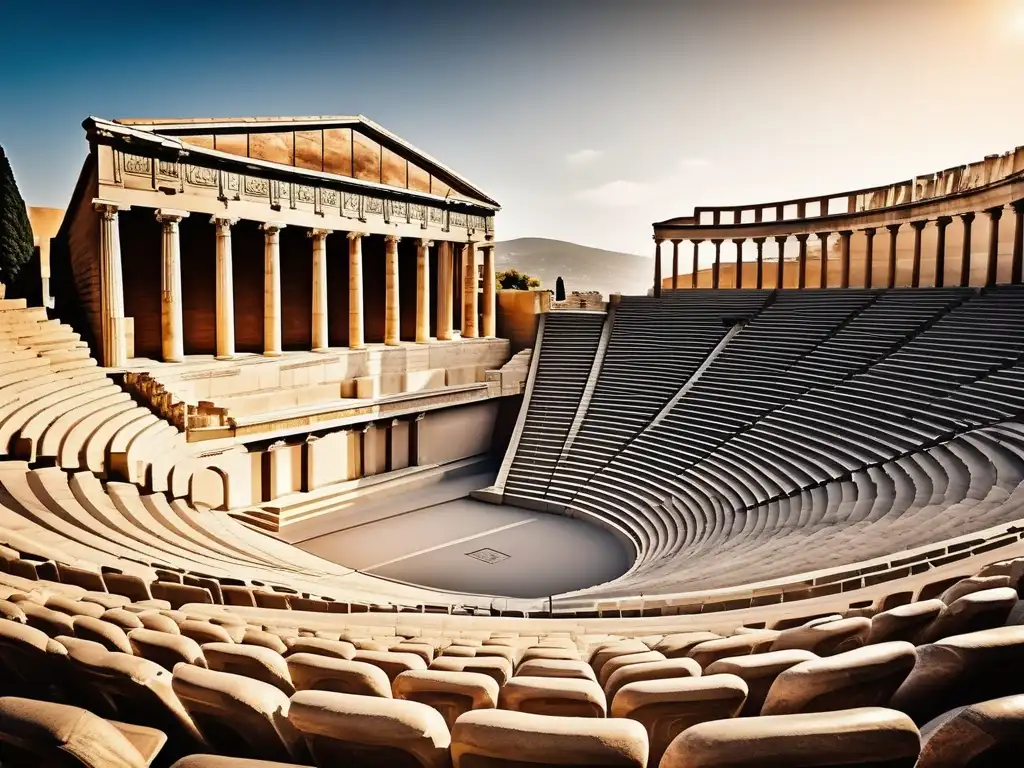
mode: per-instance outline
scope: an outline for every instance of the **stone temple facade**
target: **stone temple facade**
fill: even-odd
[[[174,363],[189,355],[212,355],[225,360],[243,352],[277,356],[286,350],[319,350],[495,336],[493,245],[496,202],[454,171],[363,116],[294,118],[85,120],[89,152],[56,242],[59,253],[53,292],[76,312],[103,366],[124,368],[135,357]],[[483,290],[479,291],[478,258],[482,258]]]

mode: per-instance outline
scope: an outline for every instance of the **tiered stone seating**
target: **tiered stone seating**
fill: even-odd
[[[514,459],[509,469],[504,488],[508,497],[527,504],[532,499],[543,498],[545,489],[550,481],[563,444],[579,405],[604,330],[606,315],[602,312],[577,312],[565,311],[543,315],[540,333],[543,340],[538,356],[533,386],[526,393],[531,406],[525,414]]]
[[[15,755],[71,751],[83,766],[167,764],[180,756],[179,766],[259,766],[265,757],[279,765],[397,765],[438,766],[617,765],[638,768],[751,765],[816,766],[850,764],[877,766],[1001,765],[1024,741],[1024,618],[984,612],[970,632],[930,642],[929,631],[942,624],[944,613],[927,608],[917,642],[882,640],[905,606],[867,617],[850,612],[811,619],[780,632],[738,626],[728,611],[710,617],[668,617],[630,621],[435,617],[410,615],[387,627],[379,616],[191,604],[168,610],[144,599],[106,610],[104,597],[66,584],[0,576],[0,740]],[[998,561],[946,587],[948,604],[1003,589],[1024,595],[1024,558]],[[501,675],[445,668],[444,659],[461,664],[491,660]],[[126,619],[166,621],[162,629],[136,627],[119,643]],[[713,622],[722,632],[678,630]]]

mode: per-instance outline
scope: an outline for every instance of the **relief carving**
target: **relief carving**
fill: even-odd
[[[186,180],[190,185],[213,187],[217,186],[217,171],[213,169],[199,166],[187,165],[185,166]]]
[[[439,208],[433,207],[428,207],[429,215],[429,221],[432,223],[442,224],[444,219],[443,210]]]
[[[484,229],[484,220],[482,216],[474,215],[469,215],[467,218],[469,228],[474,229]]]
[[[383,200],[379,198],[367,197],[365,199],[365,211],[368,213],[383,214]]]
[[[425,221],[425,217],[426,209],[424,205],[411,203],[409,205],[409,218],[412,220],[421,221]]]
[[[338,192],[335,190],[321,189],[321,201],[323,206],[328,207],[338,207],[339,201]]]
[[[269,195],[269,180],[256,177],[251,177],[245,176],[244,189],[246,194],[265,197]]]
[[[158,174],[161,176],[165,176],[171,178],[179,178],[179,171],[178,164],[175,162],[160,160],[158,162]]]
[[[126,154],[124,157],[124,169],[125,173],[149,176],[152,172],[152,162],[150,158]]]
[[[295,188],[295,202],[314,203],[315,199],[315,190],[312,186],[297,185]]]
[[[279,198],[290,199],[290,191],[291,185],[286,182],[276,182],[277,196]]]
[[[408,219],[408,206],[406,202],[402,201],[390,201],[390,216],[402,219]]]
[[[467,227],[467,214],[453,211],[450,214],[449,222],[450,226],[463,227]]]
[[[344,210],[358,213],[360,209],[360,195],[345,192],[344,195]]]

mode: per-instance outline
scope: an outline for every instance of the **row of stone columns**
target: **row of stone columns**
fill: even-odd
[[[833,234],[840,235],[841,287],[850,288],[850,246],[853,230],[814,233],[821,243],[821,264],[819,288],[826,288],[828,277],[828,239]],[[1011,204],[1015,220],[1010,283],[1019,284],[1024,276],[1024,199]],[[1004,209],[999,206],[984,211],[990,222],[985,285],[995,285],[997,281],[999,225]],[[977,213],[968,212],[959,215],[963,225],[963,240],[961,256],[961,272],[958,285],[966,286],[970,284],[972,245],[972,226]],[[953,221],[953,216],[941,216],[934,220],[937,228],[935,286],[943,287],[945,283],[946,227]],[[910,221],[914,236],[911,287],[920,287],[922,251],[922,233],[930,220]],[[887,273],[886,288],[895,287],[897,240],[902,224],[884,225],[888,233]],[[874,239],[878,228],[871,227],[860,230],[865,236],[865,287],[882,287],[871,285],[874,256]],[[808,232],[794,235],[799,245],[797,264],[799,288],[806,288],[807,241],[811,236]],[[756,248],[756,285],[749,287],[763,288],[763,247],[768,237],[753,237]],[[773,236],[778,248],[776,287],[783,286],[784,250],[790,235]],[[662,239],[656,239],[654,274],[654,296],[660,297],[662,289],[661,258]],[[725,239],[710,239],[715,247],[715,257],[712,268],[712,288],[720,288],[721,246]],[[748,238],[734,238],[737,260],[735,289],[743,288],[742,248]],[[693,245],[689,288],[697,288],[698,249],[703,239],[689,240]],[[672,288],[679,289],[679,245],[683,239],[673,239]]]
[[[117,213],[129,207],[97,199],[93,204],[100,216],[101,323],[103,336],[103,365],[120,366],[127,362],[123,290]],[[180,238],[179,225],[189,212],[159,208],[155,213],[162,226],[161,271],[161,306],[162,352],[165,361],[176,362],[184,359]],[[239,219],[214,215],[216,243],[216,357],[227,360],[235,355],[232,249],[231,228]],[[260,224],[264,235],[264,355],[282,355],[280,233],[285,224],[268,222]],[[308,233],[312,241],[313,290],[311,320],[313,350],[328,348],[328,307],[326,239],[334,230],[314,229]],[[349,349],[365,347],[362,245],[363,232],[349,232]],[[401,344],[398,255],[398,236],[385,235],[385,345]],[[437,339],[453,339],[453,243],[442,241],[438,252]],[[430,341],[430,240],[420,239],[417,244],[416,342]],[[472,242],[463,245],[463,307],[462,338],[478,337],[476,249]],[[482,244],[484,268],[483,337],[495,336],[495,288],[493,243]]]

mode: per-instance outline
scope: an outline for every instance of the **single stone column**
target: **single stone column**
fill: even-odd
[[[911,287],[916,288],[920,286],[920,280],[922,253],[922,245],[923,229],[927,225],[928,221],[916,221],[911,223],[914,233],[914,244],[912,270],[911,283]]]
[[[494,249],[493,245],[482,246],[483,256],[483,276],[482,283],[483,315],[482,320],[483,324],[482,337],[492,338],[496,337],[496,312],[495,305],[496,299],[495,276]]]
[[[887,278],[887,287],[891,289],[895,287],[896,279],[896,260],[898,233],[901,227],[900,224],[885,225],[889,233],[888,263]]]
[[[1001,218],[1003,210],[1001,206],[989,209],[985,212],[990,216],[990,224],[988,257],[986,275],[986,286],[992,286],[996,285],[998,277],[998,270],[999,222]]]
[[[264,313],[264,355],[273,357],[282,355],[281,306],[280,265],[280,230],[286,225],[268,222],[261,225],[265,238],[264,270],[265,274]]]
[[[975,213],[970,212],[961,214],[963,225],[963,240],[961,258],[961,264],[960,287],[966,287],[970,285],[972,246],[972,225],[975,218]]]
[[[100,216],[99,238],[100,288],[102,349],[101,364],[107,367],[120,367],[126,365],[127,359],[121,255],[118,221],[118,210],[129,210],[129,206],[100,199],[93,199],[93,208]]]
[[[231,359],[235,353],[232,247],[231,228],[238,219],[214,216],[211,220],[216,229],[216,358],[221,359]]]
[[[415,341],[423,344],[430,340],[430,321],[429,317],[430,299],[430,282],[429,249],[433,244],[432,240],[420,239],[417,245],[417,273],[416,324]]]
[[[743,262],[742,258],[743,254],[743,245],[746,239],[740,238],[738,239],[734,239],[733,242],[736,248],[736,276],[734,282],[734,287],[737,289],[743,289]]]
[[[385,240],[385,283],[386,287],[385,308],[385,323],[384,344],[391,346],[400,345],[400,316],[398,246],[400,238],[394,235],[386,235]]]
[[[865,266],[865,270],[864,287],[869,289],[873,287],[873,251],[874,253],[873,243],[876,232],[876,228],[866,228],[864,231],[866,239]]]
[[[799,245],[798,256],[798,288],[803,290],[806,286],[807,242],[809,238],[809,234],[804,233],[795,235]]]
[[[721,257],[721,247],[723,240],[721,239],[713,239],[712,242],[715,248],[715,256],[712,271],[712,289],[719,289]]]
[[[850,230],[840,231],[841,271],[840,288],[849,288],[850,276],[850,251],[852,232]]]
[[[821,246],[820,270],[819,289],[826,289],[828,286],[828,243],[829,233],[817,233]]]
[[[692,249],[691,289],[697,289],[698,273],[698,266],[699,246],[704,240],[692,240],[693,250]]]
[[[453,289],[454,269],[451,243],[443,240],[438,247],[438,278],[437,301],[437,340],[451,340],[453,335]]]
[[[935,269],[935,276],[934,283],[935,287],[944,287],[944,281],[945,264],[946,246],[946,228],[951,222],[953,218],[946,216],[936,218],[936,231],[937,235],[936,246]]]
[[[679,266],[679,245],[681,241],[678,239],[673,239],[671,240],[673,247],[672,270],[672,290],[678,290]]]
[[[159,209],[155,212],[157,220],[162,223],[161,320],[162,342],[162,355],[165,362],[180,362],[184,359],[183,344],[183,327],[179,224],[182,219],[188,216],[188,212],[176,210]]]
[[[1012,203],[1015,216],[1015,229],[1012,258],[1011,271],[1011,283],[1018,284],[1022,282],[1022,272],[1024,272],[1024,199]]]
[[[778,259],[777,268],[776,289],[782,289],[784,285],[785,247],[789,236],[781,235],[774,238],[778,247]]]
[[[756,281],[755,285],[756,289],[761,290],[763,287],[763,248],[766,238],[762,237],[754,238],[757,252],[756,263]],[[761,209],[758,209],[758,214],[760,214]]]
[[[361,243],[364,233],[350,231],[347,235],[349,242],[349,331],[348,347],[352,349],[359,349],[364,347],[364,310]]]
[[[307,234],[312,240],[313,289],[312,300],[312,350],[324,350],[328,348],[328,305],[326,238],[333,230],[323,229],[314,229]]]
[[[661,250],[662,240],[656,238],[655,242],[654,273],[653,296],[660,299],[662,290],[662,277]]]
[[[476,264],[476,247],[474,242],[467,242],[463,249],[463,297],[462,338],[478,338],[478,278]]]

